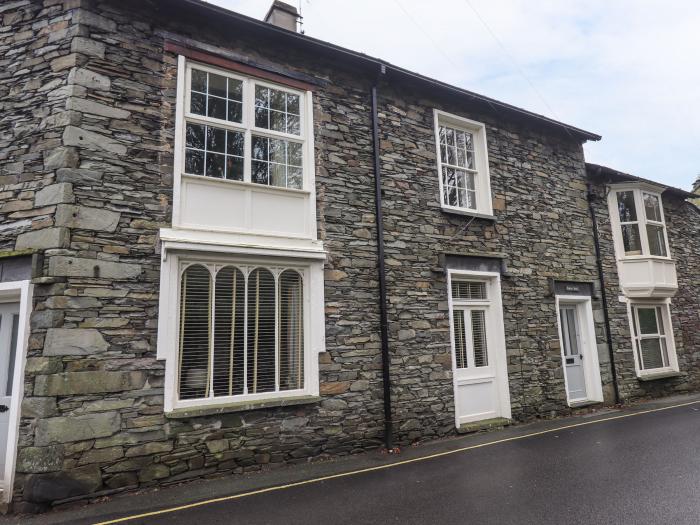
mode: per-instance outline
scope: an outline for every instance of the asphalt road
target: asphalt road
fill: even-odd
[[[700,403],[541,434],[375,471],[245,497],[159,515],[129,520],[128,524],[306,524],[533,524],[700,524]],[[492,433],[489,440],[498,441],[499,433]]]

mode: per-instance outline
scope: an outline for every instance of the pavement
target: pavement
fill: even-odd
[[[513,426],[503,430],[445,440],[409,448],[394,456],[372,452],[337,461],[305,464],[257,474],[221,478],[115,497],[107,501],[35,516],[7,517],[2,523],[30,525],[119,523],[136,524],[295,524],[485,524],[695,524],[700,523],[700,395],[664,399],[623,409],[608,409],[584,416]]]

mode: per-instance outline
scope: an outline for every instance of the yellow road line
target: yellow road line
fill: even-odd
[[[385,464],[371,467],[294,482],[227,496],[220,497],[184,505],[124,517],[97,523],[94,525],[109,525],[137,519],[176,512],[216,503],[234,500],[250,496],[272,492],[340,478],[352,476],[364,473],[382,470],[476,449],[569,429],[615,420],[683,407],[700,403],[700,400],[663,407],[628,413],[610,417],[571,424],[549,429],[459,448],[410,459]]]

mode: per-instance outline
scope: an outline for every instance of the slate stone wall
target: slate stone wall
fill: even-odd
[[[0,88],[14,93],[9,102],[16,125],[0,119],[0,142],[10,137],[2,162],[0,225],[30,220],[0,233],[4,247],[41,250],[45,257],[43,276],[36,281],[20,434],[14,505],[20,510],[38,510],[50,502],[97,496],[134,488],[275,467],[319,457],[349,454],[381,446],[383,423],[369,89],[374,76],[316,55],[310,56],[232,31],[223,21],[178,10],[176,1],[163,14],[161,1],[18,0],[5,10],[0,44],[20,57],[7,62],[14,74],[0,77]],[[229,49],[256,60],[314,76],[327,82],[314,95],[318,233],[329,253],[325,271],[326,352],[320,355],[320,403],[177,419],[163,415],[163,362],[155,360],[160,264],[159,228],[171,226],[176,56],[163,50],[166,31]],[[553,297],[549,296],[549,279],[590,281],[598,291],[591,223],[585,198],[586,175],[580,142],[559,130],[537,128],[467,101],[444,100],[417,87],[380,85],[380,120],[394,414],[399,445],[455,433],[446,281],[437,259],[441,253],[504,254],[507,270],[502,282],[510,393],[514,419],[522,420],[568,414]],[[486,123],[495,221],[444,214],[439,207],[432,111],[435,107]],[[606,401],[611,401],[610,374],[599,300],[594,299],[594,312]],[[26,125],[41,131],[28,146],[12,133]],[[28,60],[33,60],[29,73],[18,73]],[[690,302],[680,315],[692,316]]]
[[[647,398],[652,398],[697,391],[700,387],[700,214],[693,205],[665,192],[662,196],[671,256],[675,260],[679,289],[671,301],[671,315],[679,367],[681,376],[640,382],[636,375],[627,304],[619,300],[622,293],[619,282],[611,227],[607,204],[606,187],[602,182],[593,187],[596,194],[595,206],[599,227],[613,342],[618,383],[622,401],[627,402]]]

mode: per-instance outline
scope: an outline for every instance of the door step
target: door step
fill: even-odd
[[[461,424],[457,429],[457,433],[464,434],[482,431],[487,431],[504,428],[512,423],[512,420],[505,418],[494,418],[490,419]]]

